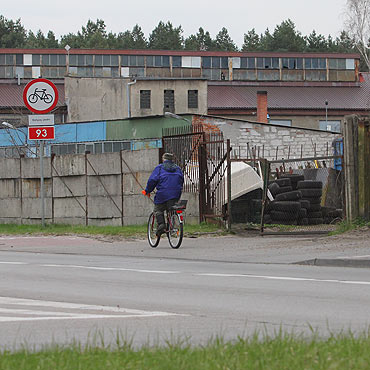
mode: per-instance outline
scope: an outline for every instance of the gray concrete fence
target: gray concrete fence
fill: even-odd
[[[145,197],[141,193],[153,169],[159,162],[159,149],[154,149],[135,151],[122,151],[117,153],[64,155],[44,158],[45,210],[45,219],[46,223],[94,225],[124,225],[145,224],[153,207],[152,201]],[[36,158],[5,158],[0,160],[0,223],[33,224],[41,223],[40,172],[40,161]],[[196,223],[199,219],[199,203],[197,194],[184,193],[181,199],[188,199],[188,205],[186,213],[187,222]]]

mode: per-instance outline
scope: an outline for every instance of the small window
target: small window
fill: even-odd
[[[108,153],[109,151],[109,153],[113,151],[113,147],[112,142],[104,142],[104,153]]]
[[[162,57],[160,56],[155,56],[155,66],[158,67],[162,67]]]
[[[109,55],[103,55],[103,66],[111,66],[111,56]]]
[[[329,121],[324,120],[320,120],[319,122],[320,130],[327,131],[335,132],[340,133],[341,131],[341,121],[339,120],[327,120]]]
[[[95,55],[95,66],[102,66],[103,64],[103,59],[102,55]]]
[[[85,144],[77,144],[77,153],[80,154],[84,154],[85,152]]]
[[[175,105],[174,94],[174,90],[164,90],[164,112],[170,112],[175,113]]]
[[[172,66],[175,67],[181,67],[181,56],[173,56],[172,59]]]
[[[16,65],[23,65],[23,54],[16,54]]]
[[[146,65],[149,67],[153,67],[154,65],[154,57],[152,56],[146,56]]]
[[[145,66],[144,57],[145,56],[137,56],[137,66],[142,67],[144,67]]]
[[[14,55],[12,54],[6,54],[6,64],[9,65],[14,65]]]
[[[220,68],[220,57],[212,57],[212,68]]]
[[[229,67],[228,64],[228,57],[221,57],[221,68],[225,68],[225,69]]]
[[[129,61],[128,63],[129,56],[127,55],[122,55],[121,58],[121,66],[125,67],[129,66]]]
[[[121,148],[121,142],[113,142],[113,152],[120,152]]]
[[[32,65],[35,66],[40,66],[40,54],[32,54]]]
[[[270,124],[275,125],[286,126],[290,126],[292,125],[292,121],[290,120],[278,120],[270,119],[269,122]]]
[[[95,146],[95,152],[96,154],[101,153],[102,153],[102,143],[96,143],[94,144]]]
[[[140,109],[151,109],[151,90],[140,90]]]
[[[137,66],[137,59],[135,55],[130,55],[129,58],[129,66]]]
[[[202,57],[202,67],[205,68],[211,68],[211,57]]]
[[[188,108],[197,109],[198,107],[198,90],[188,90]]]

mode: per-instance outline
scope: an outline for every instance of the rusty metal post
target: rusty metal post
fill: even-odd
[[[231,148],[230,143],[230,139],[227,139],[227,201],[228,199],[227,206],[228,211],[227,228],[230,233],[231,231],[232,220],[232,216],[231,195],[232,197],[231,188],[231,163],[230,152]]]
[[[265,159],[261,160],[263,168],[262,169],[264,187],[263,185],[262,204],[261,216],[260,231],[261,235],[263,235],[264,229],[264,216],[265,208],[267,200],[268,182],[268,181],[270,174],[270,163]]]
[[[207,165],[205,155],[205,147],[204,149],[205,143],[203,142],[199,145],[198,149],[199,171],[199,212],[200,222],[206,221],[205,220],[204,214],[206,213],[205,209],[206,205],[206,170],[205,170]]]

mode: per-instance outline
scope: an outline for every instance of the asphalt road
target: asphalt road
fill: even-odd
[[[112,241],[70,237],[0,237],[0,347],[12,349],[25,345],[36,349],[52,343],[66,344],[76,341],[95,344],[114,343],[118,334],[121,341],[130,340],[136,346],[185,340],[195,344],[204,343],[218,335],[228,339],[250,335],[256,331],[272,334],[280,330],[311,335],[313,329],[323,336],[349,329],[357,333],[369,328],[370,320],[370,268],[296,265],[295,262],[313,259],[368,260],[370,253],[369,239],[366,235],[340,238],[304,238],[218,237],[187,239],[179,250],[173,250],[163,241],[157,249],[150,249],[146,241]]]

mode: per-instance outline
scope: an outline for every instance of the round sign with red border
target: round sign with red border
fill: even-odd
[[[59,95],[56,86],[50,81],[46,79],[39,78],[33,80],[27,84],[23,92],[23,100],[28,109],[37,114],[44,114],[49,112],[55,108],[57,104]]]

